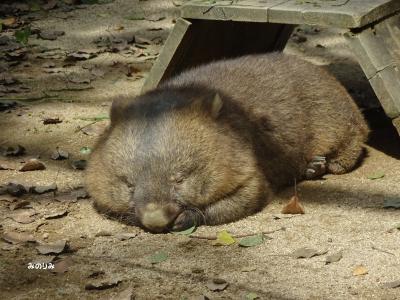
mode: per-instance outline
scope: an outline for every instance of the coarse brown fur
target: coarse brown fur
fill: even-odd
[[[336,175],[350,171],[359,159],[368,133],[368,128],[360,112],[344,88],[338,81],[321,68],[295,58],[277,53],[261,55],[254,55],[214,62],[185,72],[169,80],[156,89],[138,97],[133,101],[122,100],[114,102],[111,112],[111,127],[98,144],[92,155],[87,172],[87,187],[100,211],[124,215],[153,231],[186,228],[194,223],[212,225],[233,221],[254,213],[263,207],[274,189],[293,183],[294,179],[303,179],[308,165],[315,156],[326,156],[326,170]]]

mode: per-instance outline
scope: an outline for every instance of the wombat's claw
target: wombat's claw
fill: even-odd
[[[182,231],[194,226],[200,225],[201,221],[200,220],[199,215],[200,214],[195,211],[189,210],[184,210],[175,220],[172,227],[172,231]]]
[[[320,177],[326,173],[326,158],[322,156],[314,156],[311,162],[308,163],[307,168],[305,172],[305,177],[308,179],[313,179],[319,177]]]

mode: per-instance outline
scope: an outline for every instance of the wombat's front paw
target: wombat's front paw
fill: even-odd
[[[203,218],[203,216],[198,212],[194,210],[184,210],[175,220],[172,229],[172,231],[182,231],[191,227],[196,226],[202,225],[204,223]]]
[[[307,168],[305,172],[305,177],[308,179],[312,179],[320,177],[326,173],[326,158],[323,156],[313,156],[312,161],[308,163]]]

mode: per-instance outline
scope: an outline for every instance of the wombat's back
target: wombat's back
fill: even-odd
[[[345,89],[335,78],[319,67],[293,57],[277,53],[254,55],[214,62],[185,72],[178,76],[166,82],[162,87],[204,86],[217,90],[237,104],[249,120],[262,123],[260,127],[264,135],[264,147],[280,147],[276,151],[261,153],[267,157],[261,157],[263,166],[267,171],[267,177],[278,184],[288,183],[289,177],[300,176],[307,163],[316,155],[320,155],[332,158],[347,145],[352,143],[357,150],[348,150],[348,152],[360,152],[362,143],[366,140],[368,128],[359,110]],[[351,157],[344,168],[337,168],[332,164],[329,170],[333,173],[344,173],[353,167],[357,158]]]

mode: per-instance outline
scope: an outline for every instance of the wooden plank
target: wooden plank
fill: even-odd
[[[288,24],[303,24],[340,27],[345,28],[358,28],[369,24],[400,10],[400,0],[394,0],[306,0],[245,0],[247,1],[235,0],[230,1],[222,0],[211,1],[199,0],[193,0],[182,7],[182,17],[192,19],[200,19],[253,22],[266,22]]]
[[[168,38],[167,42],[153,68],[150,75],[146,81],[142,92],[157,87],[158,83],[186,69],[215,60],[240,56],[248,54],[261,53],[272,51],[278,51],[283,49],[293,29],[292,25],[273,24],[267,23],[216,21],[203,20],[189,20],[191,25],[188,27],[183,40],[180,33],[176,33],[176,28],[170,35],[178,35],[179,38]],[[175,44],[181,41],[179,46]],[[175,49],[175,54],[171,52]]]
[[[313,1],[291,0],[273,7],[269,11],[269,22],[280,23],[290,22],[294,24],[304,24],[345,28],[359,28],[367,25],[400,10],[400,1],[396,0],[359,0]]]
[[[181,8],[181,15],[183,18],[194,19],[202,19],[226,21],[260,22],[268,22],[268,9],[282,3],[288,0],[280,0],[254,1],[206,1],[198,0],[196,1],[192,1]]]
[[[400,21],[400,14],[391,17],[375,25],[374,27],[368,28],[360,32],[350,32],[345,35],[346,39],[352,48],[363,70],[370,82],[382,106],[389,117],[394,118],[400,116]]]
[[[168,37],[161,52],[149,73],[142,88],[142,93],[158,85],[161,80],[167,71],[168,67],[171,67],[171,62],[173,61],[173,57],[178,55],[179,52],[178,49],[187,47],[187,41],[184,40],[185,36],[188,37],[188,30],[191,25],[189,21],[179,18],[176,23],[172,31]]]

